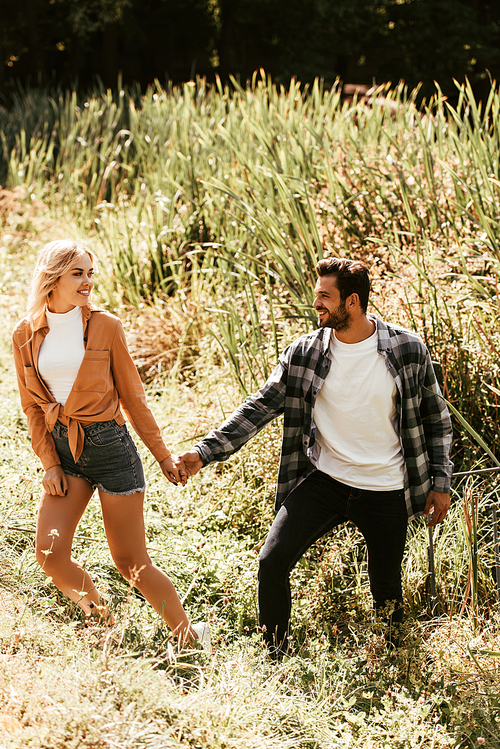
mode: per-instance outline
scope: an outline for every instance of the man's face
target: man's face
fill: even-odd
[[[320,327],[330,327],[340,332],[346,330],[350,325],[350,316],[346,308],[346,302],[341,302],[340,293],[336,285],[336,276],[325,276],[319,277],[315,287],[315,297],[313,305],[318,313],[318,323]]]

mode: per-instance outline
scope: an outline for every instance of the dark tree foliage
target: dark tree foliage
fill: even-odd
[[[500,0],[308,0],[0,0],[0,89],[7,93],[16,80],[23,83],[91,86],[99,78],[104,85],[114,87],[121,72],[124,83],[139,83],[143,88],[157,78],[163,83],[168,80],[178,83],[200,74],[212,80],[217,73],[225,81],[231,74],[244,81],[262,67],[278,82],[286,84],[292,75],[307,83],[319,75],[328,86],[338,77],[345,82],[372,84],[404,79],[411,88],[422,81],[424,93],[431,92],[436,79],[447,93],[454,92],[453,78],[463,81],[466,74],[477,88],[489,86],[489,74],[496,79],[500,73]]]

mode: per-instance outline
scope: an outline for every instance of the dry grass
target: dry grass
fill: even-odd
[[[335,749],[342,746],[378,749],[387,746],[449,747],[455,744],[453,735],[437,720],[442,708],[436,701],[436,686],[418,695],[400,681],[405,664],[392,664],[361,642],[357,653],[343,651],[334,657],[320,644],[306,658],[304,653],[276,667],[267,662],[254,643],[220,650],[210,658],[192,658],[169,663],[167,653],[158,653],[152,658],[137,657],[123,649],[96,648],[96,635],[22,612],[22,601],[3,592],[0,625],[2,677],[0,684],[0,739],[7,749],[27,746],[48,749],[79,747],[94,749],[108,746],[128,748],[208,747],[216,749],[274,749],[308,747]],[[365,677],[355,676],[361,667]]]
[[[306,632],[297,640],[295,654],[276,667],[265,658],[255,628],[255,553],[269,524],[280,427],[275,425],[228,465],[207,469],[183,492],[165,488],[152,461],[145,459],[150,485],[147,510],[148,540],[161,562],[168,562],[191,611],[211,618],[217,648],[210,657],[190,653],[173,660],[168,637],[136,598],[117,608],[123,639],[120,646],[99,629],[86,629],[35,568],[30,538],[10,537],[2,527],[2,586],[0,590],[0,748],[50,749],[119,747],[236,749],[443,748],[451,746],[471,748],[484,736],[488,747],[500,748],[496,725],[499,713],[498,622],[464,619],[407,622],[404,646],[395,658],[387,657],[379,632],[369,626],[366,604],[358,602],[359,621],[354,619],[343,632],[322,631],[325,612],[331,604],[320,561],[310,555],[298,572],[296,585],[308,594],[295,602],[294,622]],[[199,319],[198,310],[178,302],[134,313],[121,309],[134,357],[143,364],[143,375],[154,382],[149,392],[152,406],[174,447],[183,448],[221,420],[239,402],[239,388],[218,356],[218,342],[198,330],[186,336],[186,324]],[[8,327],[20,316],[34,250],[54,235],[63,237],[68,228],[64,222],[47,225],[44,212],[30,214],[28,230],[22,209],[0,235],[2,282],[0,301],[2,311],[1,354],[3,434],[6,475],[0,476],[0,502],[9,522],[21,518],[33,525],[38,487],[19,410],[8,349]],[[99,544],[78,544],[113,593],[123,598],[123,584],[116,581]],[[86,514],[82,536],[103,537],[99,514],[93,506]],[[381,299],[397,289],[398,280],[387,277],[383,271],[374,280]],[[340,550],[332,547],[328,562],[339,571],[352,544],[350,536]],[[307,567],[318,563],[317,587]],[[185,376],[176,378],[181,365]]]
[[[183,327],[184,320],[179,320],[174,311],[165,304],[160,307],[152,308],[145,307],[138,311],[129,311],[122,320],[126,331],[129,349],[143,380],[148,381],[167,375],[172,369],[181,356],[183,345]]]

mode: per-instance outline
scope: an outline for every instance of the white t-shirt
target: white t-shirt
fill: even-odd
[[[358,343],[350,344],[339,341],[332,330],[330,349],[332,363],[330,371],[318,395],[314,409],[313,416],[317,429],[316,438],[321,449],[317,468],[343,483],[357,488],[371,490],[395,490],[404,488],[404,462],[397,430],[396,399],[397,390],[394,379],[386,367],[384,356],[377,352],[377,333]]]
[[[78,306],[66,313],[59,314],[46,311],[46,317],[49,330],[39,350],[38,367],[40,374],[55,400],[64,406],[72,388],[85,354],[85,350],[83,338],[83,322],[81,308]]]

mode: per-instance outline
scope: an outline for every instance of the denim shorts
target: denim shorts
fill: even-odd
[[[82,453],[75,463],[68,443],[68,429],[57,420],[52,433],[56,448],[61,461],[61,466],[65,473],[85,479],[91,486],[111,495],[129,495],[144,491],[146,487],[142,463],[138,450],[125,425],[118,425],[115,420],[98,422],[83,427],[85,435]]]

